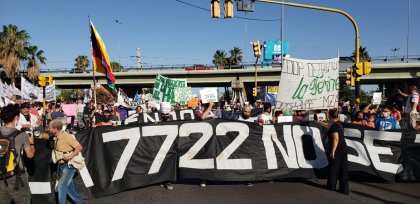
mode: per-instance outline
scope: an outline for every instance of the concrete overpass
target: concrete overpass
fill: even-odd
[[[243,69],[205,70],[199,70],[187,71],[183,69],[156,69],[122,72],[115,72],[117,86],[123,88],[129,88],[133,87],[140,88],[152,87],[155,79],[156,74],[160,73],[161,75],[172,78],[186,78],[189,86],[196,87],[226,87],[230,86],[230,81],[238,79],[243,80],[246,84],[250,84],[254,82],[254,70],[251,66]],[[420,63],[395,63],[393,64],[373,64],[371,73],[361,78],[362,84],[374,84],[399,83],[408,82],[417,84],[420,78]],[[85,88],[89,87],[92,82],[92,73],[52,73],[56,82],[56,86],[64,89]],[[271,68],[260,68],[258,72],[258,79],[259,85],[278,85],[281,73],[281,69],[278,65]],[[340,76],[344,81],[345,75],[345,68],[351,66],[351,63],[340,63]],[[96,78],[100,84],[106,84],[106,80],[103,74],[97,73]]]

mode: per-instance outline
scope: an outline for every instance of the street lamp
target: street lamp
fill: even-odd
[[[121,66],[120,57],[120,28],[118,28],[118,56],[119,54],[118,58],[118,62]],[[123,23],[118,20],[115,20],[115,21],[118,25],[122,25]]]
[[[394,52],[394,63],[396,60],[396,51],[397,51],[401,48],[391,48],[393,49],[389,49]]]

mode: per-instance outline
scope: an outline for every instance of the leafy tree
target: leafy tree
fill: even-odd
[[[223,66],[227,64],[226,54],[225,51],[221,50],[217,50],[213,56],[213,62],[212,60],[213,64],[215,64],[218,68],[219,69],[223,69]]]
[[[360,46],[359,51],[360,62],[363,62],[370,61],[370,59],[371,59],[367,50],[366,47],[364,47]],[[352,54],[352,57],[354,61],[356,57],[356,51],[354,50]]]
[[[36,82],[37,78],[40,74],[39,63],[44,64],[45,64],[46,58],[43,56],[44,52],[43,50],[38,50],[38,47],[36,46],[29,46],[24,48],[27,53],[27,58],[28,62],[27,69],[29,79],[34,83]]]
[[[6,76],[11,79],[12,83],[14,83],[18,72],[20,67],[20,62],[26,58],[26,53],[25,48],[29,44],[28,41],[30,38],[29,34],[24,30],[19,30],[16,25],[3,25],[3,30],[0,34],[0,67],[4,68]]]
[[[124,71],[123,66],[121,66],[118,62],[112,61],[111,63],[111,67],[113,72],[122,72]]]
[[[78,69],[84,70],[82,71],[85,72],[86,68],[90,66],[90,62],[87,56],[81,55],[79,55],[76,59],[75,57],[75,62],[74,66]]]
[[[65,90],[61,90],[60,93],[57,98],[61,100],[62,101],[69,102],[74,101],[74,98],[71,97],[74,96],[77,94],[77,91],[73,89],[63,89]]]
[[[96,97],[97,103],[103,103],[107,104],[111,102],[115,102],[116,101],[116,97],[106,89],[102,86],[100,86],[100,87],[96,89]]]
[[[243,59],[242,54],[243,54],[240,48],[236,47],[233,48],[233,49],[228,52],[230,52],[230,56],[229,61],[231,65],[239,65],[242,61],[242,57]]]

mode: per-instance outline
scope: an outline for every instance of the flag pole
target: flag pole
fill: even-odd
[[[92,52],[91,57],[92,65],[93,81],[93,89],[94,103],[96,107],[97,102],[96,97],[96,82],[95,71],[96,73],[95,66],[93,56],[92,38],[91,40],[92,33],[92,27],[90,17],[88,14],[89,27],[90,35],[91,49]]]

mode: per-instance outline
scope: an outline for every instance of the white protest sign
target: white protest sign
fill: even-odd
[[[46,101],[55,101],[56,99],[56,93],[55,82],[54,80],[52,84],[45,87],[45,93]],[[34,101],[41,102],[43,101],[43,88],[41,87],[39,87],[39,94],[36,100]]]
[[[315,109],[329,109],[338,107],[339,74],[339,58],[323,60],[306,60],[290,58],[285,58],[280,79],[278,94],[277,93],[276,109],[290,109],[294,110]]]
[[[191,87],[179,87],[174,89],[174,98],[175,102],[184,102],[188,101],[192,99],[192,91]]]
[[[156,101],[148,101],[148,108],[158,107],[157,106],[157,105]]]
[[[3,97],[10,99],[12,98],[14,94],[13,92],[13,88],[5,83],[3,85]]]
[[[293,122],[293,116],[279,116],[277,117],[277,121],[278,123]]]
[[[32,84],[23,77],[21,77],[21,87],[22,99],[25,100],[37,100],[39,96],[41,91],[40,88]],[[42,98],[42,95],[41,96]]]
[[[217,88],[205,88],[207,89],[200,90],[200,97],[202,101],[202,103],[209,103],[210,101],[217,102],[218,100],[218,93]]]
[[[124,91],[120,88],[119,87],[117,101],[121,106],[127,107],[131,107],[130,99],[129,98]]]
[[[171,111],[171,104],[168,102],[161,102],[160,105],[160,111],[164,114],[169,114]]]
[[[382,93],[380,92],[374,92],[373,95],[373,105],[377,105],[381,103],[382,99],[382,95],[381,97]]]

